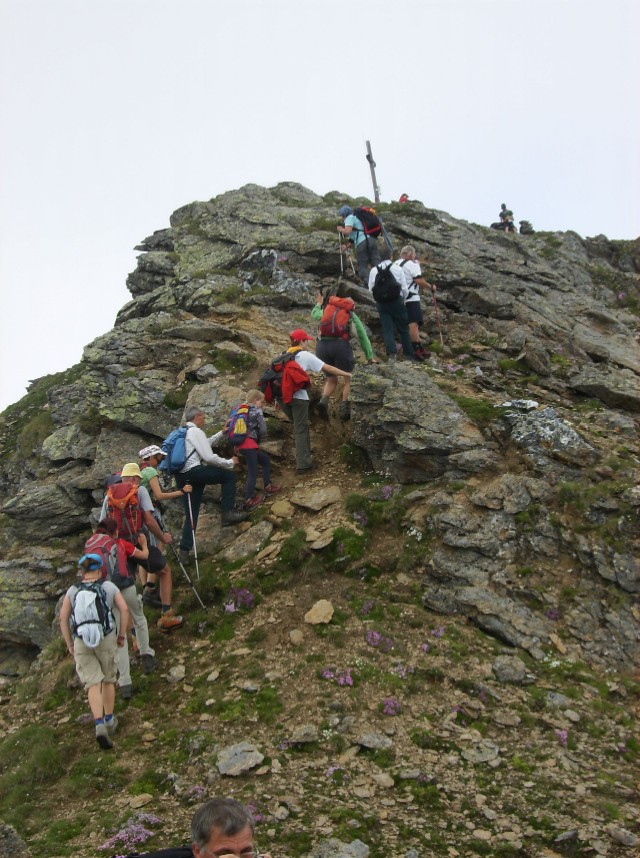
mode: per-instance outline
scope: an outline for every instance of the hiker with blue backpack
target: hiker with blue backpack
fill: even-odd
[[[267,496],[275,495],[281,491],[281,487],[272,483],[270,456],[260,448],[260,442],[267,438],[267,426],[263,411],[266,402],[264,394],[258,390],[250,390],[247,394],[245,402],[233,409],[224,431],[227,438],[244,458],[247,466],[247,478],[245,486],[244,510],[251,510],[260,505]],[[263,493],[256,495],[255,491],[259,466],[262,470],[263,484]]]
[[[81,575],[81,582],[71,586],[64,596],[59,619],[61,632],[69,652],[74,658],[77,673],[87,692],[88,700],[94,721],[96,741],[104,749],[112,748],[117,721],[114,711],[117,668],[117,647],[124,647],[126,630],[129,620],[129,612],[122,594],[112,582],[103,580],[102,559],[98,554],[88,554],[80,558],[78,564]],[[114,606],[119,610],[120,626],[116,629],[116,620],[113,612]]]
[[[206,417],[202,409],[196,406],[191,406],[185,410],[185,426],[176,430],[165,440],[163,447],[168,455],[162,464],[166,470],[174,476],[178,487],[182,489],[190,484],[192,491],[184,496],[185,521],[179,546],[179,557],[182,562],[188,562],[190,553],[193,549],[202,497],[206,486],[217,484],[221,485],[221,523],[223,527],[234,525],[246,520],[248,514],[234,509],[236,498],[236,477],[233,469],[239,462],[237,455],[227,459],[215,454],[212,449],[225,437],[222,429],[208,438],[203,429]],[[181,449],[180,463],[175,462],[174,453]],[[181,465],[179,471],[173,470],[177,463]],[[170,450],[167,449],[168,443],[174,437]]]
[[[353,209],[348,205],[343,205],[338,213],[343,220],[343,224],[337,227],[341,237],[351,242],[355,249],[358,271],[358,275],[366,286],[371,268],[380,262],[380,255],[377,243],[377,238],[382,232],[382,226],[374,211],[366,207]]]

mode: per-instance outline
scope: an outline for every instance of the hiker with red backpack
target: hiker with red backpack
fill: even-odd
[[[330,375],[340,376],[350,380],[351,373],[324,362],[321,358],[306,350],[306,344],[314,339],[302,329],[296,329],[290,333],[290,346],[285,355],[293,355],[293,359],[288,361],[285,365],[282,378],[282,410],[293,424],[296,460],[296,473],[301,474],[313,470],[309,420],[309,396],[307,390],[310,385],[309,372],[325,372]]]
[[[354,209],[347,205],[343,205],[338,212],[344,223],[336,228],[343,238],[353,243],[355,249],[359,276],[364,284],[367,284],[370,270],[380,262],[380,255],[377,243],[377,237],[382,234],[382,226],[374,210],[367,207],[361,207]]]
[[[236,497],[236,477],[233,469],[239,462],[237,455],[228,459],[215,454],[212,448],[224,439],[223,429],[208,438],[203,429],[207,415],[197,406],[189,406],[185,412],[185,426],[184,445],[185,459],[180,471],[173,474],[180,490],[191,484],[191,493],[184,496],[185,521],[179,546],[179,556],[181,563],[189,562],[189,556],[194,547],[194,537],[197,526],[201,502],[206,485],[221,485],[221,523],[222,527],[238,524],[247,519],[247,513],[234,509]]]
[[[60,629],[69,653],[73,656],[77,674],[85,688],[94,722],[96,740],[103,749],[113,748],[113,738],[117,725],[117,719],[114,715],[117,649],[124,646],[126,631],[129,619],[128,608],[121,593],[114,584],[103,579],[101,557],[95,553],[82,556],[78,563],[81,574],[81,582],[70,587],[64,596],[59,617]],[[121,624],[118,628],[113,612],[114,607],[118,609]]]
[[[118,538],[117,522],[113,518],[107,517],[98,524],[96,531],[85,543],[85,554],[93,553],[101,555],[103,575],[115,585],[122,595],[127,606],[143,668],[143,672],[148,675],[155,671],[158,665],[154,650],[150,646],[147,620],[135,585],[136,563],[147,560],[149,555],[146,537],[142,531],[138,536],[138,548],[126,540]],[[129,651],[126,629],[122,629],[125,635],[125,644],[117,651],[118,685],[123,699],[131,699],[133,692],[130,667]],[[114,612],[118,622],[119,614],[116,608]]]
[[[373,353],[372,347],[363,324],[355,312],[355,302],[350,298],[337,295],[324,298],[323,293],[318,292],[315,307],[311,310],[311,318],[319,323],[319,334],[316,347],[316,357],[350,373],[354,370],[355,360],[350,340],[353,326],[369,364],[378,362]],[[338,384],[338,378],[334,375],[326,374],[326,380],[321,398],[317,407],[318,414],[323,420],[328,420],[329,414],[328,407],[330,399]],[[349,420],[351,415],[349,398],[350,388],[350,378],[345,378],[342,393],[342,398],[339,409],[339,418],[344,421]]]
[[[247,480],[245,486],[245,495],[244,510],[251,510],[260,505],[267,496],[275,495],[281,491],[281,487],[271,483],[271,464],[269,455],[260,448],[260,442],[267,438],[267,426],[263,411],[266,400],[264,394],[258,390],[250,390],[247,394],[245,402],[233,410],[225,431],[226,436],[234,446],[235,450],[242,454],[247,466]],[[263,486],[263,493],[255,495],[258,467],[262,468]]]
[[[100,516],[100,522],[109,516],[116,520],[120,539],[125,539],[136,547],[139,534],[146,528],[149,542],[149,557],[138,562],[147,572],[158,573],[159,579],[160,599],[157,598],[156,585],[147,581],[142,600],[145,605],[161,608],[161,615],[157,624],[159,629],[166,633],[183,626],[183,618],[175,614],[171,606],[172,596],[172,581],[171,570],[159,547],[172,541],[171,534],[163,531],[153,515],[154,507],[147,490],[141,486],[141,474],[138,463],[126,463],[121,472],[121,482],[110,486],[105,497]]]
[[[402,270],[407,286],[407,296],[405,300],[405,307],[407,315],[410,337],[415,354],[419,361],[423,361],[430,357],[429,351],[422,346],[419,330],[424,321],[420,300],[420,289],[430,289],[434,297],[437,290],[435,284],[428,283],[422,275],[415,248],[410,245],[406,245],[402,249],[397,263]]]

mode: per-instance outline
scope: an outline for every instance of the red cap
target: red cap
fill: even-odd
[[[297,342],[308,341],[314,340],[314,338],[308,334],[302,329],[296,329],[290,333],[290,339]]]

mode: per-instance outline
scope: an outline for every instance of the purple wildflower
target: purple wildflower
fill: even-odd
[[[623,292],[618,293],[617,297],[619,301],[623,301],[626,297],[626,292],[622,291]]]
[[[326,669],[322,671],[321,675],[322,679],[335,680],[339,686],[353,686],[353,678],[351,674],[351,668],[344,669]]]
[[[375,604],[373,600],[366,600],[363,604],[360,610],[360,614],[365,616],[369,614],[372,610]]]
[[[560,615],[559,611],[556,609],[551,609],[546,612],[547,619],[548,618],[551,620],[556,621],[559,619]]]
[[[362,512],[353,512],[353,518],[356,522],[362,526],[366,526],[368,523],[368,517],[366,513]]]
[[[331,777],[336,771],[340,771],[343,769],[339,766],[330,766],[325,772],[325,776],[327,777]]]
[[[335,678],[335,674],[332,670],[328,669],[324,669],[326,670],[322,671],[321,676],[324,679],[331,679]]]
[[[445,633],[445,628],[442,626],[436,627],[438,628],[433,629],[431,633],[433,637],[438,638],[439,638],[443,637]]]
[[[567,747],[568,741],[569,731],[565,729],[556,729],[555,734],[558,739],[560,743],[563,747]]]
[[[232,601],[230,601],[224,604],[224,608],[225,612],[231,613],[236,612],[237,609],[235,603]]]
[[[383,714],[390,716],[396,716],[401,712],[402,708],[400,701],[393,697],[388,697],[383,702],[383,708],[382,710]]]
[[[402,663],[398,663],[392,667],[391,671],[402,679],[406,679],[408,675],[414,672],[414,667],[408,667]]]
[[[376,631],[372,629],[368,629],[365,633],[365,639],[366,643],[373,647],[377,647],[381,644],[382,637],[381,633]]]
[[[255,596],[247,588],[232,588],[228,595],[234,604],[236,611],[243,608],[250,609],[254,606],[255,600]]]
[[[427,653],[430,651],[430,647],[429,643],[426,643],[426,642],[422,644],[420,648],[423,653]]]
[[[101,850],[111,850],[117,847],[122,847],[126,852],[133,850],[138,851],[136,847],[145,843],[148,839],[154,835],[154,832],[144,827],[142,820],[149,824],[156,824],[161,820],[149,814],[136,814],[129,819],[125,825],[110,838],[98,848]]]

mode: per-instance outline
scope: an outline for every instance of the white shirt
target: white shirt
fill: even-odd
[[[234,465],[233,460],[223,458],[212,452],[212,448],[223,436],[222,430],[208,438],[204,431],[191,422],[187,422],[188,429],[185,440],[185,449],[187,461],[181,473],[185,473],[203,463],[231,470]]]
[[[295,353],[295,361],[307,372],[320,372],[325,363],[313,353],[303,349]],[[293,392],[293,398],[305,400],[309,400],[308,390],[304,389]]]
[[[393,263],[391,260],[385,260],[372,268],[369,274],[368,287],[369,291],[373,293],[373,289],[378,271],[391,266],[391,272],[394,277],[400,286],[401,290],[401,297],[403,301],[406,301],[408,294],[407,280],[404,275],[403,270],[397,263]]]
[[[410,260],[398,259],[397,263],[404,275],[407,287],[408,293],[405,303],[416,301],[420,301],[419,286],[415,283],[415,279],[422,276],[420,264],[415,260]]]

